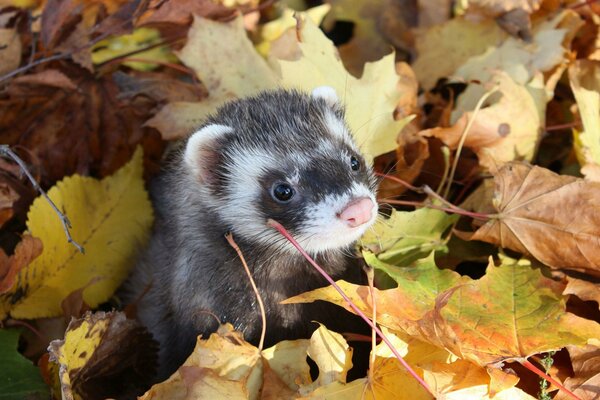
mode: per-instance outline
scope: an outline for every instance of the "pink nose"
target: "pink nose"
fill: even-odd
[[[360,198],[349,203],[342,212],[338,214],[339,218],[344,221],[351,227],[357,227],[367,222],[371,219],[372,215],[372,211],[374,207],[373,201],[369,198]]]

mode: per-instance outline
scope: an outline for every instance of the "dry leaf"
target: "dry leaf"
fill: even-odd
[[[593,301],[597,302],[600,310],[600,285],[597,283],[595,283],[567,276],[567,285],[563,293],[564,295],[570,294],[575,295],[581,299],[585,301]]]
[[[44,245],[44,253],[19,272],[17,282],[0,299],[0,315],[5,316],[9,314],[15,318],[37,318],[61,315],[61,301],[75,290],[85,286],[92,279],[98,277],[102,278],[84,291],[84,301],[93,307],[107,300],[126,277],[132,265],[132,260],[139,246],[143,245],[148,235],[152,222],[152,211],[142,178],[142,151],[138,150],[131,161],[114,175],[101,181],[77,176],[67,178],[48,191],[48,195],[58,207],[68,215],[73,226],[71,232],[75,240],[86,248],[86,253],[82,254],[66,240],[61,222],[44,198],[38,197],[28,213],[28,227],[31,234],[39,238]]]
[[[9,257],[1,248],[0,251],[0,294],[6,293],[13,285],[16,277],[20,270],[21,270],[27,266],[42,253],[43,245],[41,240],[35,237],[28,235],[24,235],[15,249],[14,254]]]
[[[541,76],[524,86],[517,83],[505,73],[498,71],[493,76],[488,89],[492,90],[496,86],[500,93],[500,98],[487,107],[482,109],[475,115],[474,111],[466,111],[473,109],[479,99],[480,91],[475,89],[472,93],[468,88],[461,97],[462,102],[457,105],[457,109],[465,111],[455,124],[447,128],[440,127],[429,129],[419,133],[424,136],[431,136],[439,138],[451,149],[456,149],[461,141],[461,137],[465,134],[464,146],[473,150],[478,156],[480,165],[487,169],[494,169],[495,165],[514,160],[524,160],[531,161],[537,149],[542,132],[541,127],[544,123],[545,101],[541,80]],[[465,132],[468,123],[472,123],[470,129]]]
[[[569,67],[569,76],[570,84],[577,102],[578,110],[583,123],[584,131],[580,132],[574,129],[575,143],[575,150],[584,175],[589,179],[596,181],[600,181],[600,176],[599,172],[600,166],[600,67],[600,61],[584,60],[578,60]]]
[[[600,183],[591,182],[568,176],[558,175],[546,169],[519,163],[510,163],[500,168],[494,175],[495,187],[493,203],[497,213],[471,236],[470,240],[481,240],[530,255],[551,267],[580,269],[596,275],[600,274],[600,254],[598,247],[600,232],[600,215],[597,211],[600,199]]]
[[[21,59],[21,53],[22,49],[20,37],[15,29],[10,29],[0,28],[0,77],[14,70],[19,67]]]
[[[578,348],[573,346],[567,347],[572,361],[574,376],[566,379],[564,383],[565,387],[582,400],[592,400],[597,399],[600,394],[600,347],[588,345],[582,348]],[[556,400],[564,400],[572,398],[561,391],[555,397]]]
[[[49,346],[50,360],[58,371],[58,375],[51,378],[55,381],[55,387],[59,387],[63,399],[104,399],[108,397],[131,397],[139,394],[140,390],[149,384],[156,362],[156,345],[151,338],[150,334],[135,321],[126,319],[123,313],[112,312],[110,313],[98,312],[93,314],[88,312],[83,318],[77,320],[73,319],[68,327],[63,340],[52,341]]]

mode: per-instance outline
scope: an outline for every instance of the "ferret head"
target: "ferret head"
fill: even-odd
[[[376,219],[378,209],[375,197],[376,184],[371,168],[360,153],[344,121],[344,111],[331,87],[316,88],[311,95],[293,91],[277,90],[227,104],[200,129],[189,137],[184,153],[184,164],[203,197],[205,203],[234,235],[247,241],[268,246],[283,242],[275,231],[267,225],[267,219],[274,219],[283,225],[309,253],[317,254],[348,246],[357,240]],[[281,248],[291,249],[291,245]]]

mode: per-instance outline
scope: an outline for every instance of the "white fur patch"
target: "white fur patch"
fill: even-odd
[[[231,127],[223,125],[213,124],[204,127],[190,136],[186,145],[184,156],[184,160],[194,176],[202,178],[203,173],[202,168],[202,149],[210,145],[211,142],[217,138],[229,132],[234,131]]]
[[[320,98],[325,100],[327,104],[333,107],[337,105],[339,101],[337,94],[334,88],[329,86],[321,86],[316,88],[312,92],[312,96],[315,98]]]
[[[353,183],[350,193],[340,195],[334,195],[328,196],[322,201],[313,205],[307,209],[307,220],[304,226],[301,227],[297,239],[302,246],[309,252],[313,254],[321,253],[346,246],[359,239],[362,235],[375,221],[377,217],[377,203],[374,195],[368,187],[360,183]],[[351,201],[362,197],[366,197],[371,199],[374,205],[372,212],[371,219],[366,223],[358,227],[353,228],[349,226],[337,216]]]
[[[221,207],[218,211],[228,224],[233,227],[234,234],[268,244],[274,238],[264,234],[268,229],[266,221],[259,211],[259,205],[261,193],[264,189],[260,185],[259,178],[267,171],[278,167],[279,162],[272,153],[256,149],[243,149],[231,154],[231,164],[227,166],[233,178],[228,186],[224,201],[220,202]]]

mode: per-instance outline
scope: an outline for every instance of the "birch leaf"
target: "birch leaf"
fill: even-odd
[[[27,224],[30,234],[40,239],[43,244],[43,253],[26,267],[21,269],[12,288],[0,297],[0,319],[9,314],[13,317],[28,319],[49,317],[61,315],[61,301],[72,292],[87,285],[93,278],[98,280],[84,291],[83,300],[93,308],[109,299],[128,274],[137,251],[146,241],[153,220],[151,205],[144,187],[142,176],[142,150],[138,149],[130,162],[113,175],[100,181],[95,179],[76,175],[66,178],[48,191],[48,195],[69,218],[73,227],[71,231],[73,238],[85,248],[86,253],[82,254],[73,246],[66,241],[62,225],[46,200],[40,197],[35,200],[29,211]]]

